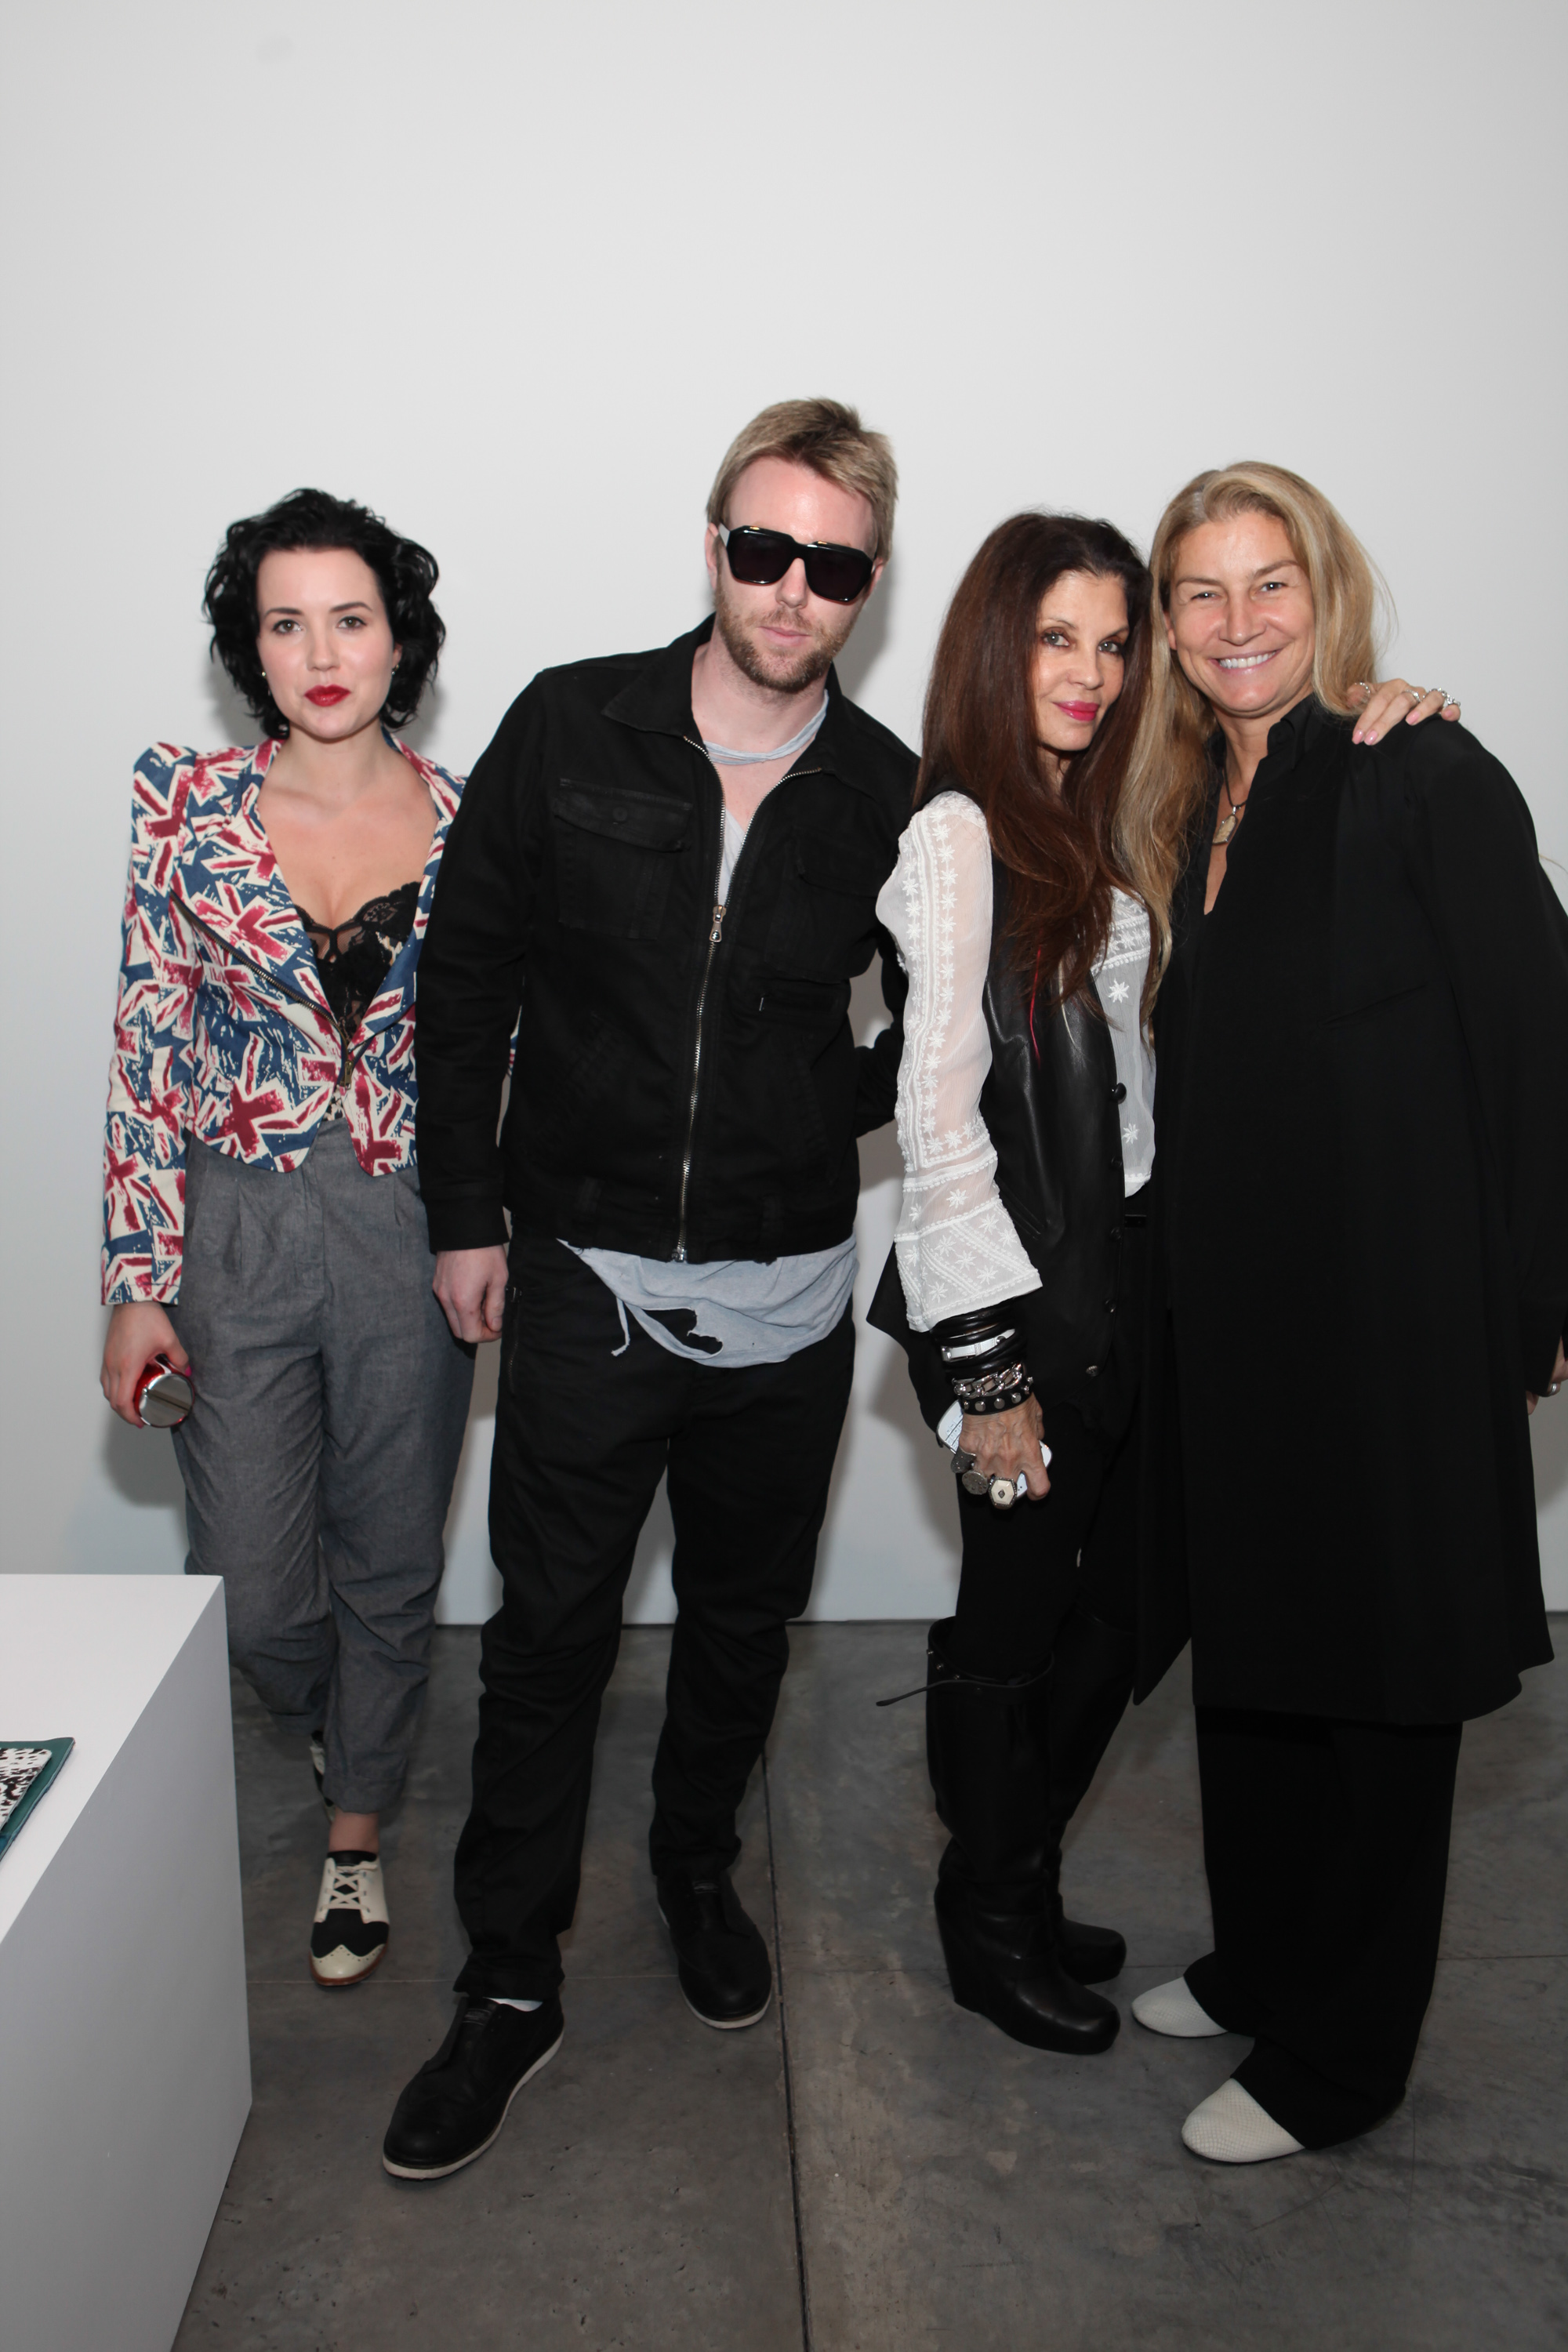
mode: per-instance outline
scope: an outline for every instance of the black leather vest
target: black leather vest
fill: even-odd
[[[1086,994],[1053,1010],[1037,1001],[1032,1015],[1028,983],[1007,967],[1001,945],[1005,921],[1006,871],[994,860],[994,907],[992,953],[984,1002],[994,1058],[979,1107],[998,1157],[997,1188],[1043,1286],[1022,1301],[1031,1368],[1039,1389],[1084,1402],[1106,1363],[1115,1327],[1124,1184],[1118,1084],[1112,1039],[1090,981]]]
[[[998,1157],[997,1187],[1026,1250],[1041,1276],[1041,1287],[1017,1302],[1030,1367],[1041,1393],[1074,1403],[1090,1422],[1121,1423],[1131,1401],[1108,1376],[1118,1315],[1124,1192],[1119,1086],[1111,1035],[1090,982],[1085,996],[1053,1010],[1037,1002],[1031,1026],[1029,985],[1009,968],[1004,950],[1007,872],[994,858],[993,942],[984,1006],[992,1045],[992,1066],[981,1095],[980,1109]],[[924,1416],[933,1427],[951,1401],[951,1388],[933,1339],[910,1330],[894,1252],[890,1253],[867,1319],[904,1346]]]

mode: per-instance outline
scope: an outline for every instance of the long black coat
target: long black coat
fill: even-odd
[[[1507,772],[1459,727],[1396,728],[1376,747],[1352,747],[1350,728],[1309,699],[1273,729],[1214,913],[1203,916],[1207,829],[1177,903],[1175,952],[1156,1010],[1155,1301],[1149,1456],[1156,1470],[1144,1568],[1142,1685],[1153,1679],[1191,1622],[1197,1701],[1400,1723],[1450,1721],[1489,1712],[1518,1692],[1520,1669],[1551,1658],[1541,1588],[1524,1390],[1544,1390],[1568,1313],[1568,923],[1540,865],[1529,812]]]

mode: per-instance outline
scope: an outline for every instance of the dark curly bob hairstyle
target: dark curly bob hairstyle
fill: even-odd
[[[393,727],[407,723],[417,709],[425,687],[436,673],[446,628],[430,598],[439,575],[436,560],[422,545],[398,536],[369,509],[314,488],[300,488],[258,515],[232,523],[206,579],[203,608],[213,627],[212,650],[268,736],[286,737],[289,727],[271,698],[258,653],[258,574],[264,557],[273,551],[347,550],[360,556],[375,576],[400,657],[381,717]]]

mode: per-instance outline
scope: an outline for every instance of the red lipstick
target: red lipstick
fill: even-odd
[[[1098,714],[1099,706],[1091,703],[1079,702],[1062,702],[1058,705],[1068,718],[1079,723],[1090,724]]]
[[[305,698],[317,707],[330,708],[348,698],[350,689],[341,686],[322,686],[307,690]]]

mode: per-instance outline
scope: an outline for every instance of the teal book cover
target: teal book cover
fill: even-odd
[[[69,1738],[57,1739],[0,1743],[0,1857],[5,1853],[59,1771],[75,1744]]]

